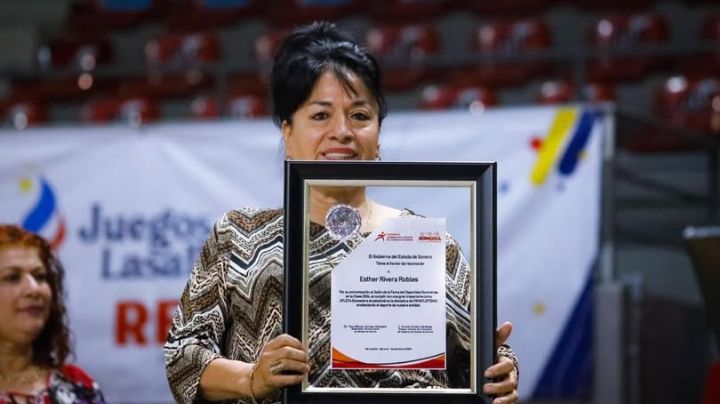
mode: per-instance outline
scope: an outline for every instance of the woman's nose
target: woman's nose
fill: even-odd
[[[33,292],[39,288],[40,287],[40,283],[33,274],[26,274],[24,277],[23,283],[25,284],[27,290],[31,292]]]
[[[343,141],[352,138],[354,134],[350,125],[349,118],[343,115],[339,115],[336,121],[334,131],[334,135],[341,141]]]

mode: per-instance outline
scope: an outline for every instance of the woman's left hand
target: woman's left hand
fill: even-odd
[[[502,404],[515,403],[518,399],[517,386],[518,384],[517,371],[512,360],[505,356],[499,356],[497,363],[489,367],[485,372],[485,377],[495,381],[485,384],[483,390],[485,393],[497,397],[493,400],[493,404]],[[512,330],[512,323],[506,322],[496,331],[497,346],[504,344],[510,335]]]

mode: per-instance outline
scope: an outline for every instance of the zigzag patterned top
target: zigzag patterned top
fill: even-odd
[[[168,380],[175,399],[182,403],[203,401],[198,395],[200,377],[208,363],[219,356],[253,363],[266,342],[282,333],[283,303],[283,213],[282,209],[268,210],[242,209],[226,213],[215,225],[214,230],[205,244],[182,296],[164,348]],[[392,370],[354,371],[330,369],[330,275],[332,268],[359,244],[367,234],[339,242],[330,237],[325,227],[314,224],[310,227],[310,332],[308,344],[311,369],[308,380],[315,386],[335,387],[469,387],[469,354],[470,322],[468,311],[470,294],[468,265],[455,241],[448,236],[446,240],[447,341],[447,367],[454,371]],[[267,403],[279,402],[280,395],[263,401]],[[235,403],[252,403],[251,399],[240,399]],[[400,216],[413,216],[412,212],[404,210]]]

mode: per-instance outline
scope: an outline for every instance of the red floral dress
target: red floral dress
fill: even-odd
[[[105,400],[97,383],[85,372],[80,368],[71,364],[67,364],[58,369],[54,369],[49,372],[46,382],[46,388],[35,393],[31,394],[0,390],[0,404],[104,404]]]

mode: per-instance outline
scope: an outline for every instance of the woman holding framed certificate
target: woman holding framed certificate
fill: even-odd
[[[440,367],[387,366],[352,370],[333,365],[341,362],[330,348],[330,274],[337,263],[346,257],[381,224],[396,218],[420,218],[409,210],[400,210],[379,204],[368,197],[364,186],[317,186],[308,193],[309,243],[309,265],[314,274],[309,308],[313,316],[307,346],[294,337],[282,333],[284,298],[283,252],[285,245],[282,209],[244,209],[228,212],[219,220],[204,247],[182,297],[165,346],[168,381],[178,402],[192,402],[196,400],[233,400],[237,402],[279,402],[282,388],[306,381],[315,387],[428,388],[467,387],[471,331],[468,309],[469,292],[468,265],[456,242],[439,231],[423,233],[428,240],[444,243],[443,253],[447,322],[443,333],[447,345]],[[386,108],[380,85],[380,71],[374,58],[331,24],[317,23],[299,29],[289,36],[279,50],[272,70],[273,119],[281,128],[287,160],[374,160],[380,157],[379,132]],[[482,386],[483,392],[496,397],[495,403],[516,402],[518,373],[516,356],[504,343],[512,329],[507,322],[497,331],[498,361],[485,371],[485,377],[495,380]],[[402,332],[420,334],[424,329],[407,326]],[[366,277],[359,282],[373,282],[380,278]],[[364,328],[358,332],[373,333],[373,328]],[[404,277],[410,282],[416,278]]]

